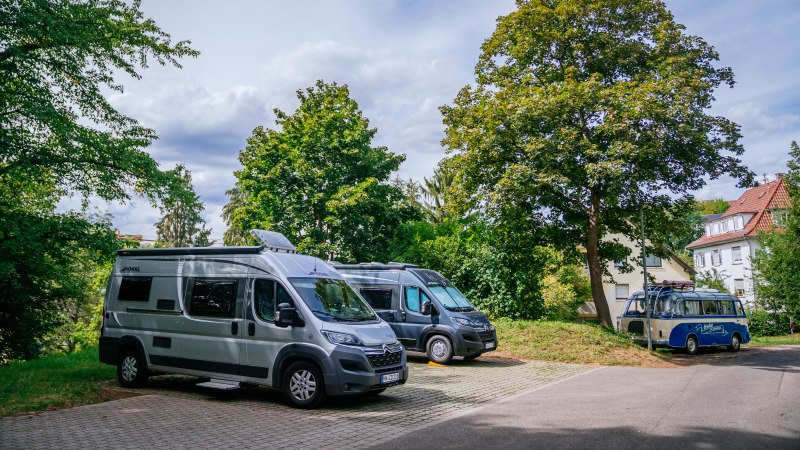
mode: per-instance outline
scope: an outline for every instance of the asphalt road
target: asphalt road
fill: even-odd
[[[655,369],[604,367],[480,409],[468,411],[460,416],[439,421],[376,447],[381,449],[522,448],[612,448],[785,449],[800,449],[800,347],[775,347],[766,349],[746,348],[736,355],[718,351],[701,356],[705,363],[677,369]]]

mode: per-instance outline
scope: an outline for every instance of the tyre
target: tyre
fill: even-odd
[[[127,388],[135,388],[143,386],[146,382],[148,377],[146,363],[139,350],[129,348],[124,350],[120,355],[117,366],[117,375],[120,385]]]
[[[285,399],[290,406],[297,408],[308,409],[313,408],[320,404],[326,396],[324,382],[321,372],[316,365],[305,361],[298,361],[291,364],[284,372],[281,387],[282,392]]]
[[[368,391],[364,394],[364,396],[369,397],[374,397],[379,395],[385,391],[385,388],[381,389],[379,389]]]
[[[435,335],[427,342],[427,356],[432,361],[439,364],[447,364],[453,359],[453,345],[447,337],[439,335]]]
[[[698,345],[697,338],[694,336],[690,336],[687,338],[686,347],[686,352],[691,355],[696,355],[698,352]]]
[[[738,333],[734,333],[731,339],[731,343],[727,347],[730,352],[738,352],[740,349],[741,343],[741,339]]]

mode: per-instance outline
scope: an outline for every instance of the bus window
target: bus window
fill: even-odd
[[[673,311],[673,315],[680,316],[682,316],[686,314],[686,308],[685,303],[684,301],[680,301],[676,303]]]
[[[734,303],[737,317],[738,316],[745,316],[745,312],[744,311],[741,303],[737,301],[735,302]]]
[[[701,315],[700,300],[685,300],[684,305],[685,303],[685,315]]]
[[[716,315],[718,314],[716,301],[713,301],[707,300],[702,302],[703,310],[703,314],[706,315]]]
[[[644,296],[637,296],[630,304],[625,314],[628,315],[642,315],[646,314],[644,300]]]
[[[719,306],[720,304],[720,312],[719,310],[720,315],[732,316],[737,314],[736,313],[736,312],[733,301],[720,301]]]
[[[668,296],[660,297],[654,304],[654,314],[665,314],[667,315],[672,314],[672,306],[673,302],[676,297],[675,293]]]

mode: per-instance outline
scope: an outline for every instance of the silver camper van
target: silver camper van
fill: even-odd
[[[260,385],[280,389],[289,405],[304,408],[316,407],[327,395],[379,394],[389,387],[405,383],[408,375],[405,352],[392,330],[329,264],[314,257],[296,254],[294,246],[281,234],[262,230],[252,230],[264,247],[173,248],[120,250],[109,281],[104,306],[100,345],[100,361],[116,365],[120,385],[135,388],[145,383],[149,374],[168,373],[184,374],[210,379],[199,385],[231,390],[245,384]]]

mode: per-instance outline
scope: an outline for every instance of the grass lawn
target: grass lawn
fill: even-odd
[[[783,345],[800,345],[800,333],[796,333],[795,335],[775,336],[753,336],[749,345],[758,346]]]
[[[99,363],[97,347],[67,355],[63,354],[45,356],[37,359],[0,366],[0,417],[24,412],[56,409],[100,402],[120,397],[119,393],[107,389],[108,381],[116,378],[115,366]]]
[[[617,365],[652,367],[671,367],[669,352],[648,352],[647,349],[633,342],[624,335],[619,334],[597,325],[550,321],[534,321],[499,319],[491,321],[496,326],[499,343],[497,350],[490,355],[516,358],[586,364]]]

